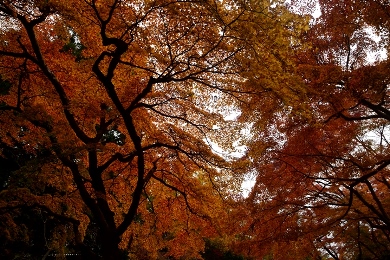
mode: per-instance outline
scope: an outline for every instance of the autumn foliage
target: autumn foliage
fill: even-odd
[[[4,247],[0,254],[7,259],[35,259],[64,258],[69,252],[85,259],[384,259],[390,255],[389,144],[388,139],[390,116],[388,93],[390,64],[385,53],[389,49],[390,5],[385,1],[318,1],[322,14],[316,19],[310,17],[317,3],[297,1],[182,1],[165,0],[139,1],[115,0],[27,0],[7,1],[0,2],[0,241]],[[251,175],[255,184],[248,194],[243,194],[241,184]]]
[[[251,238],[246,241],[246,249],[260,259],[265,255],[278,259],[380,259],[389,259],[389,226],[389,147],[388,143],[389,105],[388,99],[389,75],[389,62],[385,54],[388,49],[389,21],[389,4],[385,1],[319,1],[322,14],[319,18],[312,20],[310,29],[301,36],[310,47],[296,53],[296,71],[302,78],[306,86],[306,104],[312,113],[302,115],[290,108],[269,126],[280,143],[271,143],[264,155],[256,157],[256,183],[248,199],[248,212],[252,217],[246,224],[244,235]]]

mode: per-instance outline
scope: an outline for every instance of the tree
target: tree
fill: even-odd
[[[247,235],[251,235],[253,241],[271,241],[275,245],[267,247],[267,243],[262,247],[263,253],[272,252],[275,258],[285,259],[296,253],[292,258],[309,256],[313,258],[321,256],[334,259],[387,259],[389,251],[388,201],[389,175],[388,117],[389,113],[388,91],[389,81],[389,61],[387,57],[371,62],[368,53],[377,53],[381,48],[388,49],[389,21],[389,4],[384,1],[319,1],[322,13],[321,17],[313,22],[309,31],[303,35],[305,42],[311,42],[312,46],[297,55],[298,66],[297,71],[302,77],[307,87],[307,106],[312,112],[310,116],[302,116],[290,110],[285,110],[287,115],[275,120],[274,128],[280,136],[280,144],[269,148],[267,155],[257,159],[258,178],[252,193],[248,200],[253,218],[247,225]],[[281,252],[277,245],[289,245],[286,256],[286,246]]]
[[[306,21],[290,13],[280,5],[271,6],[267,1],[230,1],[226,2],[200,1],[130,1],[122,0],[48,1],[21,0],[0,2],[1,27],[0,106],[0,142],[3,147],[12,148],[15,143],[20,144],[21,154],[29,154],[31,161],[19,170],[19,175],[12,173],[2,194],[2,214],[19,214],[14,210],[39,209],[51,218],[60,220],[71,234],[68,238],[53,238],[55,246],[47,248],[60,253],[66,243],[74,244],[74,249],[89,251],[89,255],[101,256],[105,259],[118,259],[127,254],[151,258],[162,252],[169,256],[190,258],[203,249],[203,236],[212,237],[218,234],[228,212],[222,205],[224,201],[238,191],[245,163],[233,163],[233,158],[226,159],[213,152],[210,142],[217,143],[223,149],[232,151],[241,129],[249,117],[254,103],[271,104],[273,98],[263,98],[266,91],[279,96],[297,91],[287,81],[293,82],[293,75],[281,73],[290,69],[289,57],[296,34]],[[226,122],[222,113],[228,109],[241,111],[240,122]],[[90,246],[88,237],[93,237],[100,243]],[[3,148],[2,158],[9,159]]]

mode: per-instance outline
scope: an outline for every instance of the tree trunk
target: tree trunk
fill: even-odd
[[[110,235],[104,234],[102,240],[102,255],[104,260],[119,260],[126,259],[125,255],[123,253],[119,248],[119,246],[120,238],[115,235]]]

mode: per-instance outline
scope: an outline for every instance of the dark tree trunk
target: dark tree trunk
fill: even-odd
[[[103,234],[102,241],[102,255],[104,260],[119,260],[126,259],[126,257],[123,252],[119,249],[119,245],[120,239],[118,236],[112,234],[106,235],[108,234]]]

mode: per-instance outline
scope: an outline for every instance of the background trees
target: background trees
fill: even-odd
[[[323,256],[334,259],[387,259],[389,254],[388,203],[389,182],[388,108],[389,64],[387,56],[381,56],[380,51],[388,50],[389,22],[389,4],[383,1],[319,1],[322,13],[320,18],[312,22],[311,28],[304,36],[304,41],[312,43],[311,47],[297,55],[298,71],[307,86],[307,104],[312,112],[310,116],[302,116],[289,110],[274,124],[281,141],[278,145],[269,149],[267,155],[258,160],[258,175],[255,187],[249,199],[252,213],[256,216],[248,225],[248,232],[256,242],[270,241],[270,246],[259,247],[264,255],[267,251],[277,258],[304,256],[317,257]]]

